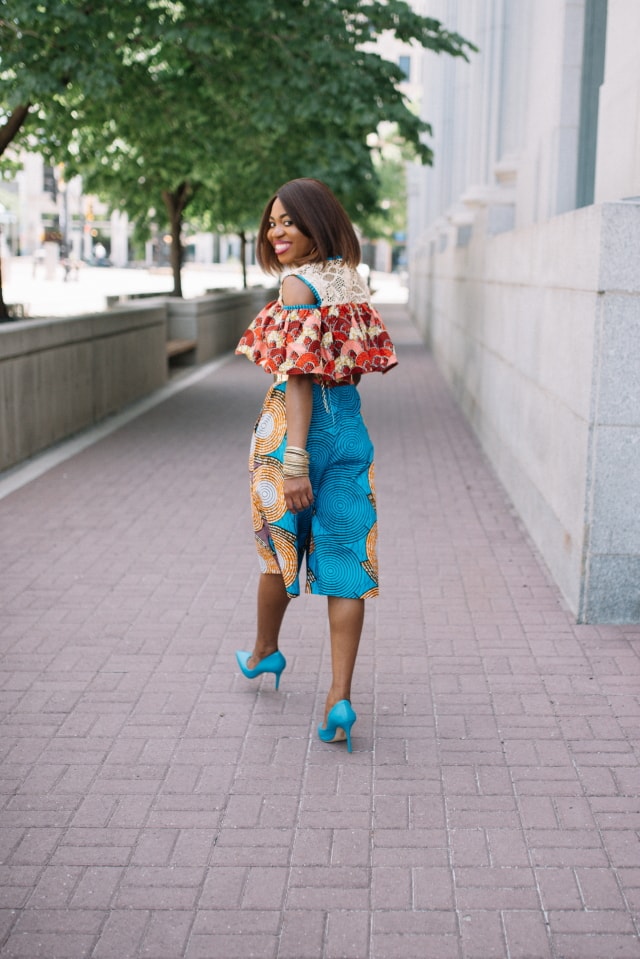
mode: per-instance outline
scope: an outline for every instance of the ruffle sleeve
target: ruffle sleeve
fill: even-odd
[[[279,300],[267,305],[255,319],[242,337],[235,352],[242,354],[269,373],[312,374],[329,384],[357,382],[361,375],[373,372],[386,372],[398,363],[392,341],[377,311],[367,303],[352,303],[314,307],[284,308]]]

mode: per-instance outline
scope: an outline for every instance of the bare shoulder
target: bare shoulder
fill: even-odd
[[[315,305],[316,301],[316,297],[313,291],[308,284],[298,277],[294,275],[287,275],[282,282],[282,301],[284,305]]]

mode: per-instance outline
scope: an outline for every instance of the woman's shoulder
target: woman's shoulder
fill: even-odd
[[[288,272],[282,279],[280,289],[280,299],[283,305],[288,308],[309,306],[314,307],[319,305],[321,300],[315,286],[305,277],[299,275],[295,272]]]

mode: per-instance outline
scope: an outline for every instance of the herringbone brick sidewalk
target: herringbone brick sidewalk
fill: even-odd
[[[249,433],[269,380],[242,358],[232,361],[0,501],[1,602],[0,953],[7,959],[485,959],[602,959],[640,957],[639,628],[575,626],[430,360],[398,307],[386,311],[401,354],[399,369],[361,384],[365,413],[377,449],[382,596],[369,604],[354,692],[354,753],[320,743],[315,734],[330,672],[324,601],[313,596],[292,602],[281,642],[289,664],[277,694],[271,677],[251,683],[239,675],[232,651],[252,646],[256,579],[246,480]]]

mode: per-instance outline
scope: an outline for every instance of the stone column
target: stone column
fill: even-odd
[[[596,203],[616,200],[640,194],[640,54],[638,48],[640,33],[640,2],[636,0],[609,0],[608,7],[604,82],[601,88],[598,123],[598,139],[596,165],[595,196]]]
[[[111,242],[110,259],[113,266],[120,267],[126,267],[128,264],[128,217],[126,213],[122,213],[118,211],[114,211],[111,215]]]
[[[640,202],[603,204],[598,287],[600,291],[593,369],[591,431],[586,488],[584,570],[578,619],[583,622],[640,622],[640,377],[640,275],[637,268],[637,253],[640,249]]]

